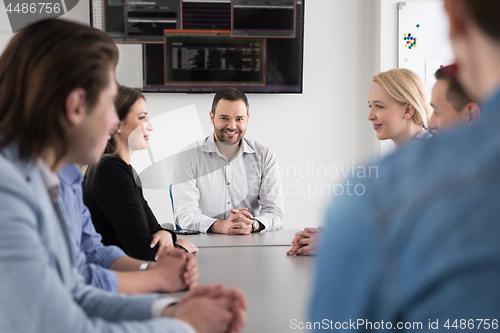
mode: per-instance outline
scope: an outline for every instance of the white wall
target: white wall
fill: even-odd
[[[398,0],[378,0],[380,8],[380,29],[379,33],[380,39],[380,55],[379,57],[380,61],[379,65],[380,67],[380,71],[386,71],[398,67],[398,19],[399,11],[398,4],[404,1]],[[395,150],[395,144],[390,140],[385,140],[380,144],[381,151],[381,155],[384,156]],[[411,2],[442,2],[442,0],[414,0]]]

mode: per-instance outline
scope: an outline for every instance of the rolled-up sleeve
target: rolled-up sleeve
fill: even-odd
[[[240,151],[229,161],[218,151],[212,135],[204,140],[187,147],[177,155],[174,171],[174,183],[172,189],[175,221],[181,228],[198,230],[205,233],[215,221],[227,219],[231,214],[232,209],[246,208],[255,218],[265,226],[265,231],[280,229],[284,219],[284,199],[280,172],[277,160],[273,152],[269,149],[253,141],[243,140]]]
[[[284,218],[284,198],[280,172],[279,169],[277,159],[274,154],[269,149],[264,159],[263,172],[259,192],[258,201],[261,208],[259,214],[253,217],[265,226],[265,230],[269,231],[278,229],[282,226]]]
[[[172,187],[172,193],[175,223],[183,229],[196,230],[205,233],[217,219],[203,214],[200,208],[200,192],[197,186],[197,180],[194,173],[195,167],[190,157],[190,152],[186,151],[177,155],[176,163],[174,169],[174,183]]]

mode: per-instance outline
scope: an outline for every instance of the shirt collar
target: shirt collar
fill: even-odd
[[[81,183],[83,179],[82,173],[81,172],[76,165],[72,163],[68,163],[57,173],[59,178],[61,182],[69,186],[80,186]]]
[[[213,153],[217,153],[218,151],[215,141],[214,137],[214,133],[213,133],[206,138],[201,150],[204,152]]]
[[[243,138],[242,141],[242,145],[241,145],[243,153],[255,153],[255,151],[249,144],[246,139]]]
[[[59,184],[60,186],[59,180],[56,174],[49,169],[40,157],[37,161],[37,167],[40,173],[42,180],[46,187],[52,202],[57,202],[59,194]]]
[[[201,149],[202,152],[215,153],[219,152],[214,138],[214,133],[213,133],[205,139],[205,143],[203,145]],[[241,141],[241,145],[240,149],[241,149],[243,153],[255,153],[255,151],[247,141],[244,137]]]

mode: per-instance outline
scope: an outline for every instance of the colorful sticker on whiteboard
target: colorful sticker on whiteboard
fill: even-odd
[[[405,43],[404,44],[406,48],[410,49],[417,48],[418,46],[417,41],[417,37],[413,36],[412,33],[405,33],[403,38]]]

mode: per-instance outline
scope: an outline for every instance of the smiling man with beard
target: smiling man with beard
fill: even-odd
[[[175,221],[181,228],[215,233],[236,234],[248,234],[265,230],[274,230],[281,227],[284,216],[284,200],[278,164],[275,156],[269,149],[254,141],[244,138],[249,117],[248,110],[249,106],[247,98],[243,92],[235,88],[224,88],[215,94],[209,117],[215,129],[213,134],[184,148],[178,155],[174,172],[174,182],[172,192]]]

